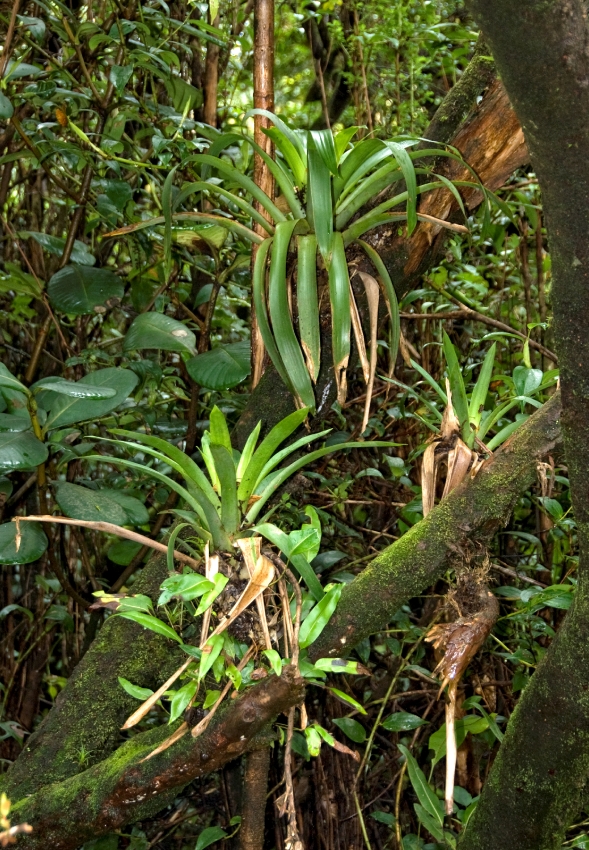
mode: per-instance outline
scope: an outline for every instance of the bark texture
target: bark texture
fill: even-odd
[[[73,850],[90,839],[110,833],[128,824],[153,815],[172,800],[192,780],[216,770],[256,745],[256,736],[261,735],[279,713],[286,712],[304,698],[304,685],[292,668],[285,668],[281,677],[270,676],[232,702],[199,738],[195,739],[189,734],[152,759],[144,760],[177,726],[163,727],[136,735],[119,748],[110,758],[79,775],[45,788],[13,806],[10,813],[15,823],[26,822],[33,826],[33,834],[19,837],[18,847],[28,850]]]
[[[579,804],[579,793],[589,776],[589,685],[587,656],[589,613],[589,423],[589,337],[586,318],[589,313],[589,39],[586,6],[581,0],[559,0],[549,3],[538,0],[499,0],[492,4],[473,0],[470,5],[496,60],[497,67],[521,123],[541,187],[552,262],[554,326],[557,353],[561,367],[562,405],[562,430],[579,539],[579,583],[575,605],[521,699],[474,816],[461,843],[462,850],[484,850],[508,844],[521,850],[550,850],[561,847],[564,831]]]
[[[535,479],[537,461],[554,449],[559,440],[560,396],[556,395],[539,410],[482,466],[474,480],[468,478],[398,541],[385,549],[350,584],[345,586],[335,613],[318,639],[310,648],[311,658],[335,657],[347,651],[362,639],[384,627],[402,604],[435,582],[444,572],[452,556],[468,548],[471,540],[483,545],[507,522],[516,500]]]

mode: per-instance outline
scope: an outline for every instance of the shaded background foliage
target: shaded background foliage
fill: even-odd
[[[27,385],[50,376],[75,381],[115,369],[121,397],[81,402],[70,418],[52,406],[46,432],[46,483],[25,458],[9,462],[5,450],[19,429],[14,396],[3,388],[0,420],[0,508],[3,524],[15,516],[68,508],[62,485],[80,483],[105,497],[105,510],[124,512],[113,520],[159,536],[172,524],[173,494],[147,476],[83,461],[112,426],[148,429],[193,451],[216,403],[234,425],[249,399],[250,247],[222,226],[174,226],[170,253],[161,230],[138,231],[124,238],[108,236],[113,229],[161,214],[163,181],[173,167],[209,147],[217,131],[239,127],[252,102],[252,3],[160,3],[53,3],[4,5],[0,145],[0,343],[3,365]],[[401,444],[378,454],[364,450],[318,461],[281,497],[277,514],[285,529],[300,527],[305,504],[315,505],[323,525],[323,550],[313,564],[323,581],[349,581],[375,553],[404,533],[422,517],[420,463],[433,410],[441,410],[439,396],[411,363],[411,358],[439,383],[443,380],[442,331],[446,329],[459,352],[466,382],[474,379],[492,338],[499,343],[488,407],[519,391],[517,369],[551,371],[550,267],[535,174],[524,168],[512,176],[489,215],[472,215],[469,238],[452,234],[439,261],[400,302],[404,342],[391,382],[384,326],[380,335],[378,372],[367,435]],[[416,791],[405,775],[397,744],[409,747],[436,788],[443,787],[443,704],[437,700],[434,652],[422,639],[434,617],[444,617],[445,596],[455,579],[451,574],[398,612],[387,629],[362,642],[355,652],[370,674],[329,680],[364,707],[352,710],[328,689],[315,688],[307,702],[309,716],[366,758],[360,775],[353,760],[325,746],[311,759],[307,737],[296,732],[294,770],[301,833],[308,848],[432,847],[437,837],[415,814]],[[460,3],[335,3],[284,3],[277,8],[276,110],[298,128],[359,125],[359,135],[423,134],[443,97],[461,77],[478,37]],[[504,724],[574,597],[577,543],[566,470],[557,456],[541,469],[538,485],[520,499],[510,525],[495,540],[486,565],[502,610],[496,629],[464,679],[454,830],[467,820],[494,757]],[[103,612],[88,612],[93,590],[129,587],[146,551],[91,531],[47,526],[37,562],[2,566],[2,765],[7,768],[51,705],[103,623]],[[240,813],[239,765],[193,784],[160,816],[90,845],[97,848],[198,847],[232,832],[231,819]],[[348,402],[321,414],[332,441],[359,437],[364,391],[360,373],[351,376]],[[216,379],[194,367],[195,356],[221,351],[231,345],[233,377]],[[281,822],[268,805],[266,846],[284,847]],[[273,748],[268,799],[276,800],[283,769],[279,748]],[[227,151],[238,168],[250,174],[253,164],[245,144]],[[543,352],[489,323],[500,321],[545,347]],[[579,822],[566,846],[585,847],[584,823]],[[95,754],[82,750],[76,755],[81,769],[94,763]],[[145,721],[148,727],[166,718],[160,707]],[[191,334],[179,345],[176,321]],[[508,418],[532,412],[524,401]]]

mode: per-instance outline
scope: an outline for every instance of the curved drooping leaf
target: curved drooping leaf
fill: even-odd
[[[106,522],[121,526],[128,523],[127,512],[110,495],[98,490],[93,490],[68,482],[62,482],[56,488],[56,500],[63,513],[71,518],[94,522]]]
[[[30,470],[45,462],[48,456],[48,447],[28,431],[22,432],[6,432],[0,433],[0,472],[20,470]]]
[[[151,348],[172,351],[189,351],[195,355],[196,337],[185,325],[178,321],[161,313],[150,312],[141,314],[135,318],[125,337],[124,344],[124,351]]]
[[[39,523],[25,522],[19,523],[20,538],[17,552],[17,526],[15,522],[8,522],[0,525],[0,565],[28,564],[38,560],[45,551],[48,544],[47,538]]]
[[[124,289],[121,279],[113,272],[107,269],[98,269],[87,266],[72,264],[66,266],[53,275],[49,282],[47,291],[53,306],[63,312],[76,315],[81,315],[93,313],[97,307],[104,306],[107,301],[114,298],[120,299],[123,295]]]
[[[88,420],[95,420],[115,410],[130,394],[138,383],[138,376],[130,370],[114,367],[109,367],[89,374],[76,383],[93,387],[107,387],[115,390],[115,395],[108,398],[99,399],[77,398],[55,395],[55,400],[49,405],[49,414],[45,427],[45,431]]]
[[[247,378],[251,370],[250,345],[248,341],[220,345],[207,352],[197,355],[188,361],[186,365],[188,373],[195,382],[205,388],[215,390],[230,389],[240,383]]]

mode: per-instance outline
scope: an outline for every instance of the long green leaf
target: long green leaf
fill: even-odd
[[[267,110],[259,108],[255,108],[246,113],[244,120],[254,115],[261,115],[267,117],[275,126],[288,140],[298,152],[303,162],[306,156],[306,152],[302,145],[301,139],[296,132],[292,130],[275,114]]]
[[[125,442],[118,445],[129,446],[143,450],[145,446],[158,450],[160,454],[149,452],[154,457],[162,458],[188,481],[192,481],[196,486],[200,488],[213,505],[218,507],[220,504],[217,495],[206,476],[191,457],[172,444],[162,438],[137,432],[132,432],[121,429],[111,429],[111,433],[133,439],[137,445]]]
[[[174,201],[174,210],[178,208],[185,200],[197,191],[205,191],[218,196],[236,206],[248,215],[259,224],[271,235],[274,233],[274,227],[267,219],[250,204],[238,195],[216,184],[199,181],[184,186],[177,195]]]
[[[462,438],[469,445],[472,434],[469,423],[469,411],[464,382],[462,374],[455,349],[447,334],[444,330],[443,335],[443,348],[447,366],[449,382],[452,394],[452,403],[460,424],[462,433]]]
[[[144,627],[178,643],[182,643],[180,636],[168,625],[164,623],[156,617],[139,611],[126,611],[116,615],[135,622]]]
[[[471,395],[469,406],[469,419],[476,432],[479,427],[492,375],[494,364],[496,348],[496,343],[493,343],[485,357],[476,383]]]
[[[413,231],[417,224],[417,183],[414,165],[406,149],[397,143],[390,141],[385,141],[385,144],[394,156],[400,167],[404,175],[408,196],[407,219],[407,228],[409,236]]]
[[[330,267],[334,236],[333,229],[333,219],[334,215],[330,172],[323,158],[315,146],[311,138],[309,138],[308,153],[307,218],[316,235],[319,248],[326,266]]]
[[[308,414],[308,410],[301,409],[293,412],[283,419],[273,427],[254,453],[244,472],[238,491],[238,497],[241,502],[247,504],[254,490],[262,471],[280,444],[284,442],[302,423]]]
[[[285,448],[273,454],[261,471],[256,482],[253,493],[263,485],[266,478],[283,460],[296,451],[312,442],[320,439],[330,433],[331,429],[327,429],[322,431],[304,436],[289,445]]]
[[[266,260],[274,238],[268,238],[262,243],[257,251],[252,279],[252,293],[257,322],[266,349],[271,360],[287,388],[294,394],[291,381],[280,354],[269,322],[266,295]]]
[[[263,237],[241,223],[229,218],[219,215],[197,212],[181,212],[173,214],[172,219],[179,222],[184,221],[218,225],[225,228],[239,237],[253,243],[259,244],[263,243]],[[160,226],[165,223],[163,215],[146,220],[134,223],[110,232],[106,236],[120,236],[155,226]]]
[[[315,147],[319,153],[328,169],[334,176],[338,174],[338,164],[333,134],[329,128],[321,130],[309,131]]]
[[[307,182],[307,175],[306,164],[299,151],[287,136],[282,133],[276,126],[272,128],[263,128],[263,132],[273,141],[276,147],[282,154],[292,172],[296,184],[299,188],[303,188]]]
[[[335,374],[339,403],[343,404],[345,400],[347,387],[346,380],[346,373],[350,352],[351,311],[349,273],[342,234],[336,232],[333,236],[333,248],[332,261],[329,267],[328,275],[332,322],[332,343]]]
[[[320,366],[320,322],[317,283],[317,240],[314,234],[297,237],[298,249],[297,274],[297,303],[300,339],[307,363],[308,370],[314,383],[317,379]]]
[[[189,158],[187,162],[193,161],[199,163],[207,164],[236,182],[256,200],[265,209],[275,222],[285,221],[286,217],[263,191],[248,177],[241,172],[234,166],[218,158],[205,154],[198,154]]]
[[[210,447],[215,462],[215,466],[221,487],[221,524],[229,535],[234,534],[239,527],[240,519],[237,497],[237,490],[235,464],[230,453],[224,446],[212,443]]]
[[[232,451],[231,440],[226,420],[224,414],[215,404],[210,413],[210,428],[209,426],[211,444],[217,444],[225,447],[230,454]]]
[[[339,450],[355,448],[366,448],[389,447],[398,444],[382,441],[373,441],[371,442],[349,442],[321,448],[310,453],[294,461],[288,466],[278,471],[261,494],[259,498],[248,511],[245,518],[248,523],[253,522],[259,514],[262,508],[278,488],[292,475],[300,469],[327,455]]]
[[[180,532],[187,527],[191,527],[190,523],[180,523],[174,527],[170,535],[167,546],[167,564],[168,572],[173,573],[175,569],[174,560],[174,555],[176,540]]]
[[[287,371],[299,406],[314,408],[315,400],[308,370],[305,364],[301,348],[295,334],[290,313],[286,275],[286,262],[289,245],[296,221],[288,221],[277,224],[270,265],[268,295],[269,311],[275,340],[282,360]]]
[[[444,814],[443,813],[443,805],[430,787],[423,773],[419,767],[415,759],[407,748],[399,743],[398,747],[405,757],[407,762],[409,777],[414,790],[423,808],[441,825],[443,825]]]
[[[262,421],[260,420],[248,437],[245,444],[239,460],[236,472],[236,479],[239,484],[252,458],[260,433]]]
[[[167,281],[171,273],[172,226],[172,194],[173,182],[177,166],[170,171],[165,180],[162,191],[162,208],[164,219],[164,275]]]

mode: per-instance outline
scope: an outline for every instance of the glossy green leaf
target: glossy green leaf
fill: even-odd
[[[234,205],[250,216],[255,222],[259,224],[271,235],[274,233],[274,228],[270,222],[250,204],[237,194],[226,189],[221,186],[208,182],[198,181],[189,184],[185,186],[179,191],[174,200],[174,210],[176,210],[185,200],[196,192],[205,192],[216,196],[224,200],[229,205]],[[214,246],[220,248],[220,243]]]
[[[118,677],[118,681],[121,687],[131,696],[137,699],[144,701],[150,697],[154,692],[153,690],[135,685],[125,678],[123,677]]]
[[[414,165],[406,149],[397,143],[390,141],[385,141],[384,143],[394,156],[402,172],[404,177],[408,195],[407,212],[407,227],[408,235],[411,235],[417,224],[417,183]]]
[[[352,706],[355,710],[366,716],[367,712],[361,704],[356,700],[348,694],[338,689],[334,688],[328,688],[337,698],[346,703]]]
[[[426,724],[428,721],[424,720],[418,716],[411,713],[399,711],[391,715],[382,722],[382,727],[389,731],[394,732],[408,731],[419,727]]]
[[[287,221],[277,224],[272,250],[270,266],[268,293],[269,311],[276,344],[300,407],[314,408],[315,400],[310,378],[299,343],[294,331],[289,305],[286,274],[286,261],[291,238],[296,222]]]
[[[94,313],[98,307],[103,308],[110,299],[121,299],[124,291],[123,283],[119,277],[108,269],[98,269],[83,265],[70,264],[66,266],[53,275],[48,284],[47,291],[52,305],[58,310],[69,314],[80,315]]]
[[[156,617],[139,611],[125,611],[115,615],[134,621],[143,627],[152,631],[166,638],[173,640],[178,643],[182,642],[180,636],[168,625]]]
[[[102,488],[100,492],[122,507],[127,516],[126,525],[143,526],[149,524],[150,519],[148,511],[143,502],[139,499],[122,490]]]
[[[83,386],[100,387],[107,387],[115,390],[115,395],[105,399],[89,399],[60,396],[56,395],[55,400],[50,403],[48,417],[44,427],[45,431],[89,420],[95,421],[119,407],[128,397],[138,383],[138,377],[132,370],[115,367],[110,367],[89,373],[77,383]]]
[[[306,164],[301,156],[301,152],[296,148],[292,141],[277,128],[264,128],[263,131],[274,143],[276,147],[284,157],[292,172],[296,187],[301,188],[305,186],[307,181],[307,175]]]
[[[319,636],[329,621],[335,610],[343,589],[341,585],[337,585],[327,593],[323,597],[314,607],[301,624],[299,635],[299,644],[303,649],[313,643]]]
[[[63,513],[70,518],[94,522],[105,522],[121,526],[128,524],[128,516],[124,509],[106,493],[98,490],[93,490],[68,482],[60,482],[56,488],[56,500]]]
[[[172,351],[187,351],[195,355],[196,339],[194,333],[187,328],[183,323],[161,313],[150,312],[141,314],[134,319],[124,339],[124,351],[140,349],[158,349]]]
[[[315,663],[316,668],[325,672],[340,673],[355,675],[359,675],[359,663],[348,659],[336,658],[320,658]]]
[[[171,75],[164,80],[167,92],[177,113],[182,114],[187,111],[197,108],[203,103],[203,94],[201,90],[195,87],[180,77],[175,75]]]
[[[107,557],[114,563],[121,566],[128,566],[141,549],[143,545],[129,540],[117,540],[107,549]]]
[[[0,565],[28,564],[38,560],[48,547],[48,541],[40,523],[24,522],[20,523],[20,544],[17,552],[16,541],[17,526],[15,522],[8,522],[0,525]]]
[[[252,459],[260,433],[262,422],[260,420],[252,432],[248,436],[239,460],[236,471],[236,479],[238,484],[240,483]],[[2,416],[0,413],[0,430],[2,430]]]
[[[204,613],[213,603],[223,591],[228,582],[228,578],[221,573],[217,573],[213,579],[213,588],[204,594],[194,616],[197,617]]]
[[[313,569],[303,555],[297,554],[290,555],[291,547],[291,542],[288,535],[271,523],[261,523],[260,525],[254,526],[252,530],[264,537],[280,549],[290,561],[309,588],[315,599],[320,600],[324,597],[324,591]]]
[[[198,689],[198,682],[195,680],[191,680],[175,691],[170,703],[170,712],[169,723],[173,722],[181,716],[195,695]]]
[[[480,423],[485,406],[486,399],[493,371],[496,348],[496,343],[493,343],[485,357],[477,380],[474,388],[472,392],[469,404],[469,419],[472,426],[477,430]]]
[[[202,680],[207,673],[209,671],[220,654],[224,643],[224,634],[219,634],[211,637],[203,647],[202,652],[198,675],[199,680]]]
[[[196,598],[200,597],[214,588],[213,583],[200,574],[193,573],[183,575],[175,574],[171,576],[160,585],[161,593],[158,599],[158,605],[163,605],[176,595],[186,601],[191,601]]]
[[[116,394],[115,388],[94,386],[78,382],[68,381],[57,378],[46,378],[37,382],[30,387],[31,391],[35,393],[42,390],[49,392],[53,392],[74,398],[99,399],[106,399],[113,398]]]
[[[39,440],[31,432],[26,431],[22,432],[0,432],[0,472],[4,472],[33,469],[46,461],[48,456],[47,446]]]
[[[47,251],[55,256],[62,256],[65,248],[66,240],[46,233],[34,231],[20,231],[19,235],[23,238],[32,238]],[[90,253],[89,248],[86,244],[76,239],[71,254],[71,262],[76,265],[85,266],[94,266],[96,262],[94,255]]]
[[[0,432],[20,432],[30,430],[32,426],[29,418],[5,413],[0,413]]]
[[[309,131],[314,145],[326,166],[333,175],[338,175],[338,160],[332,131],[329,129],[315,130]]]
[[[276,650],[272,649],[264,650],[262,654],[266,657],[274,673],[278,676],[280,676],[282,671],[282,659],[280,655]]]
[[[320,365],[320,322],[317,283],[317,240],[314,234],[297,237],[298,252],[297,267],[297,302],[300,339],[308,370],[313,382],[317,381]]]
[[[539,369],[528,368],[525,366],[519,365],[514,368],[513,373],[513,379],[515,388],[518,395],[523,396],[529,396],[542,384],[543,372]]]
[[[121,66],[114,64],[110,67],[109,81],[114,85],[115,89],[119,95],[122,93],[133,74],[133,66],[131,65]]]
[[[10,100],[2,93],[0,93],[0,118],[5,121],[9,121],[14,113],[14,107]]]
[[[196,844],[194,850],[204,850],[212,844],[228,837],[227,833],[221,828],[217,826],[205,828],[200,834]]]
[[[367,735],[365,728],[357,721],[352,718],[346,717],[341,718],[333,718],[332,722],[351,740],[359,744],[363,743],[366,739]]]

